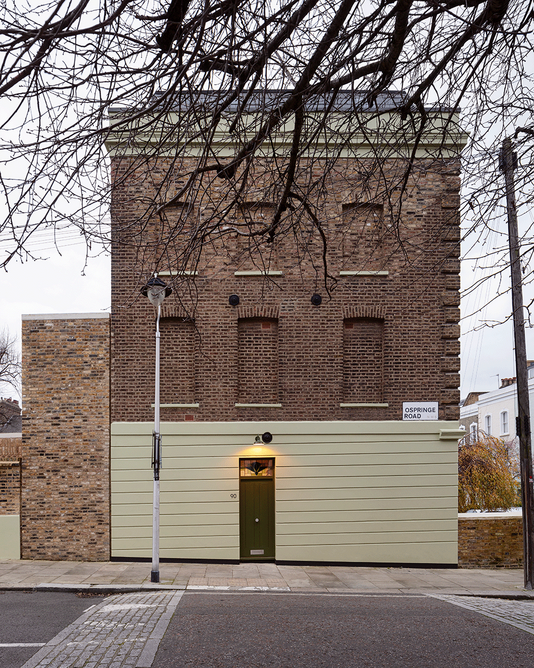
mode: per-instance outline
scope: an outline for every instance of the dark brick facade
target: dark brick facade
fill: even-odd
[[[109,318],[53,316],[23,318],[22,335],[23,359],[23,402],[24,408],[22,458],[21,526],[21,556],[26,559],[83,560],[97,561],[110,559],[109,456]]]
[[[163,349],[173,351],[162,356],[162,403],[197,404],[162,408],[162,421],[309,420],[401,420],[403,401],[439,401],[439,419],[458,420],[459,384],[459,162],[452,160],[420,161],[402,197],[400,227],[389,230],[394,205],[384,197],[381,203],[358,204],[364,197],[355,162],[341,160],[322,194],[321,208],[329,222],[328,269],[331,275],[330,294],[318,280],[317,268],[323,256],[319,238],[310,239],[301,262],[302,248],[290,235],[251,254],[242,249],[243,240],[229,235],[216,244],[206,244],[200,260],[183,265],[179,239],[164,245],[172,227],[186,231],[205,212],[194,205],[173,207],[143,230],[130,223],[140,217],[146,202],[157,198],[161,175],[173,169],[177,189],[184,181],[182,173],[192,166],[185,161],[172,167],[169,159],[147,160],[143,167],[136,167],[134,158],[113,158],[112,177],[118,185],[111,214],[115,230],[112,271],[112,421],[149,421],[153,418],[154,382],[154,309],[139,291],[155,270],[175,289],[162,307],[162,340]],[[388,167],[393,181],[405,163],[392,160]],[[225,196],[217,180],[209,195],[216,202]],[[373,349],[370,357],[357,342],[362,336]],[[252,269],[272,272],[270,276],[242,275]],[[272,208],[262,204],[254,214],[267,216]],[[314,292],[322,295],[321,305],[310,303]],[[239,295],[239,306],[229,305],[231,294]],[[373,344],[365,333],[373,328]],[[187,322],[187,334],[178,331]],[[240,404],[275,404],[255,407]]]

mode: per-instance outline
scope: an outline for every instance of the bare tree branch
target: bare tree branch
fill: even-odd
[[[50,235],[58,245],[70,229],[85,243],[106,247],[113,235],[126,244],[137,244],[155,218],[164,226],[168,251],[156,244],[161,258],[168,252],[177,253],[184,267],[197,262],[209,244],[238,237],[255,250],[286,235],[298,235],[304,245],[316,234],[325,248],[338,242],[327,233],[321,195],[340,158],[356,144],[367,147],[358,159],[360,184],[366,201],[386,201],[390,233],[408,263],[424,256],[422,248],[402,234],[402,211],[391,191],[392,174],[383,168],[388,159],[400,160],[393,188],[402,194],[415,185],[419,171],[430,169],[420,152],[430,136],[436,157],[460,135],[457,114],[471,136],[464,163],[466,210],[473,212],[473,234],[489,229],[498,213],[499,182],[495,172],[495,144],[517,129],[516,139],[525,169],[516,176],[521,202],[534,200],[529,168],[532,162],[534,97],[531,62],[534,16],[532,0],[427,0],[290,0],[286,3],[231,0],[108,0],[44,0],[36,7],[6,0],[0,5],[0,91],[4,108],[0,145],[3,162],[0,187],[8,204],[0,226],[1,268],[14,260],[39,257],[42,235]],[[134,195],[136,213],[111,232],[108,211],[114,194],[158,160],[156,196],[144,199],[140,187]],[[270,217],[253,219],[249,192],[270,206]],[[124,156],[122,166],[109,180],[107,147]],[[191,228],[186,216],[201,210],[210,211]],[[320,159],[324,176],[314,177],[312,165]],[[351,120],[341,125],[335,120],[342,108]],[[139,255],[149,257],[155,246],[138,248]],[[217,188],[226,193],[216,202],[212,194]],[[457,156],[450,156],[451,171],[457,170]],[[146,146],[143,155],[132,157],[140,144]],[[327,251],[321,272],[328,278]],[[264,155],[278,155],[267,166]]]
[[[6,330],[0,334],[0,385],[4,384],[10,386],[18,391],[20,387],[20,380],[21,366],[20,357],[16,350],[15,343],[15,339],[9,335]]]

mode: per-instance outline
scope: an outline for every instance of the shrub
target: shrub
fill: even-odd
[[[475,439],[469,436],[460,441],[458,461],[458,512],[465,512],[469,510],[484,510],[491,511],[509,508],[518,505],[520,497],[519,490],[519,484],[515,476],[517,472],[517,463],[510,446],[500,439],[485,434],[479,431]]]

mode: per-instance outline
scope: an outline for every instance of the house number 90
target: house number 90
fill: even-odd
[[[230,494],[230,497],[233,498],[237,498],[237,494],[233,493],[235,494]]]

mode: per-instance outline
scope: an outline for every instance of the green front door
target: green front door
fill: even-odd
[[[274,464],[274,459],[241,459],[240,464],[240,560],[257,561],[274,560],[275,556]]]

